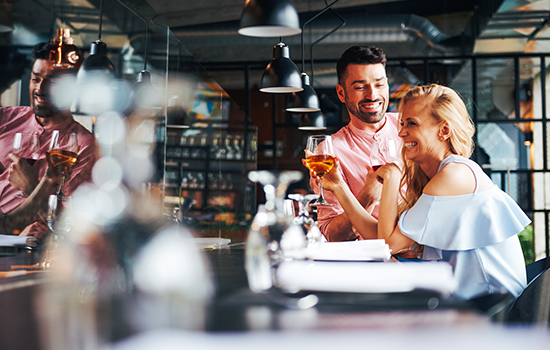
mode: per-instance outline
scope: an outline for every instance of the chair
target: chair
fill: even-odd
[[[510,310],[507,317],[506,323],[522,324],[543,323],[548,324],[550,320],[550,256],[526,266],[528,285],[518,298]]]

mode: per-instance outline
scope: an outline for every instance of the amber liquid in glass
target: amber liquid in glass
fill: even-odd
[[[321,177],[331,170],[334,165],[335,158],[331,155],[313,155],[306,158],[306,164],[309,169],[314,172],[317,176]]]
[[[65,150],[58,150],[54,149],[49,151],[48,155],[53,165],[58,168],[63,168],[67,169],[73,167],[77,162],[77,153]]]

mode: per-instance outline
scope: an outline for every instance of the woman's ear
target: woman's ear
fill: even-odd
[[[452,133],[452,132],[448,124],[446,122],[442,124],[440,128],[439,135],[440,140],[445,141],[451,137]]]

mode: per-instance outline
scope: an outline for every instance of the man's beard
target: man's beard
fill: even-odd
[[[35,106],[34,103],[32,107],[33,109],[33,113],[37,116],[43,118],[49,118],[54,116],[55,115],[61,111],[51,102],[45,106]]]
[[[356,104],[348,103],[346,100],[346,107],[351,115],[352,114],[364,123],[373,124],[380,122],[384,117],[386,112],[387,106],[383,106],[382,110],[375,112],[367,112],[361,111],[359,105],[363,103],[373,102],[369,100],[363,100]]]

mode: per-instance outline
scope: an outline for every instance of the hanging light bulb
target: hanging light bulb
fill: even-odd
[[[290,36],[300,34],[302,30],[300,28],[298,15],[296,10],[293,5],[291,0],[247,0],[243,9],[240,22],[240,28],[237,33],[245,36],[260,37],[269,37]]]
[[[309,82],[309,77],[306,73],[302,73],[301,75],[303,90],[304,91],[294,92],[290,95],[286,110],[290,112],[314,112],[320,110],[318,97],[315,91]]]
[[[70,29],[56,29],[56,36],[49,42],[56,48],[49,51],[49,60],[55,68],[62,69],[79,69],[84,59],[80,50],[74,43],[73,39],[70,35]]]
[[[290,58],[288,46],[282,42],[280,42],[273,48],[273,58],[266,68],[262,76],[260,91],[270,93],[290,93],[304,90],[303,89],[299,71],[295,64]]]

